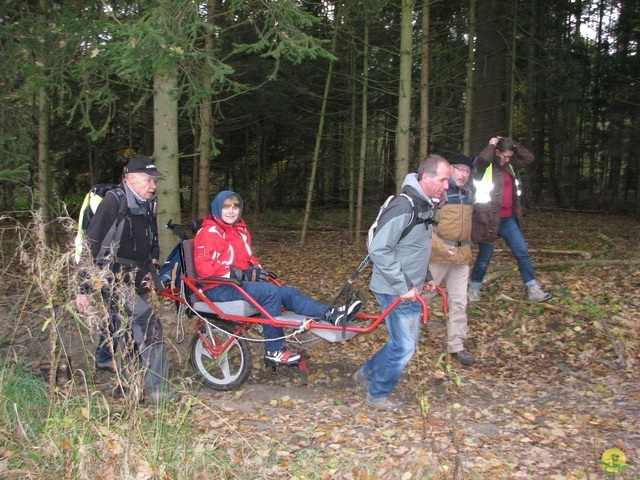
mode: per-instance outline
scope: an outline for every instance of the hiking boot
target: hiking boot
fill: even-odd
[[[269,362],[281,364],[293,364],[299,362],[301,358],[300,354],[284,348],[280,348],[280,349],[272,351],[266,351],[264,358]]]
[[[96,362],[95,365],[96,370],[101,370],[114,374],[115,372],[115,368],[113,362],[114,361],[108,361],[104,362]]]
[[[113,399],[114,398],[119,399],[123,398],[128,394],[129,390],[130,389],[126,386],[122,385],[117,385],[112,392]]]
[[[352,377],[355,382],[359,385],[368,390],[369,386],[370,386],[371,382],[366,376],[364,372],[364,367],[362,367],[354,373]]]
[[[461,350],[461,351],[449,354],[458,360],[461,365],[463,365],[467,366],[472,364],[476,361],[473,355],[464,350]]]
[[[157,405],[178,402],[182,397],[181,393],[177,391],[173,391],[169,392],[161,390],[156,390],[148,393],[146,397],[147,403],[155,404]]]
[[[325,312],[323,319],[330,323],[334,325],[341,325],[345,318],[346,318],[345,324],[346,323],[354,319],[363,306],[362,302],[359,300],[355,300],[349,307],[347,312],[345,306],[336,307],[332,307]]]
[[[540,302],[545,302],[552,298],[552,294],[543,291],[541,287],[537,284],[527,287],[527,293],[528,291],[527,297],[528,301],[539,303]]]
[[[470,287],[468,290],[468,302],[472,303],[479,302],[481,297],[480,290],[475,288]]]
[[[403,402],[390,400],[389,396],[377,397],[379,398],[373,397],[369,394],[367,394],[366,403],[368,406],[380,409],[394,411],[401,409],[406,405]]]

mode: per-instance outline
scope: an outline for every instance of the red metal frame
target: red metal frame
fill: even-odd
[[[186,288],[193,292],[202,301],[221,319],[239,324],[238,330],[234,333],[238,334],[247,329],[250,324],[266,324],[274,327],[291,328],[300,328],[302,324],[298,321],[291,321],[276,319],[243,290],[239,284],[229,280],[219,279],[203,279],[193,278],[182,276]],[[203,293],[203,288],[212,285],[223,285],[230,285],[237,289],[248,302],[260,312],[262,316],[247,317],[225,314]],[[370,314],[358,314],[355,319],[371,321],[367,326],[358,326],[348,325],[344,327],[321,323],[311,318],[304,325],[305,329],[310,330],[317,329],[346,331],[358,333],[370,333],[380,325],[401,300],[397,298],[387,309],[378,316]],[[200,329],[201,319],[196,325],[196,330],[212,355],[217,356],[227,349],[231,341],[221,347],[211,346],[204,338]],[[177,302],[187,304],[186,300],[179,295],[178,289],[168,288],[157,292],[161,295]],[[428,305],[422,297],[418,295],[417,300],[421,303],[423,316],[422,320],[423,324],[428,324]],[[436,290],[443,299],[443,310],[448,312],[448,304],[447,297],[443,289],[437,285]]]

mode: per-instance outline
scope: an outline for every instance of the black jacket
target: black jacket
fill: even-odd
[[[149,271],[151,264],[151,259],[159,259],[159,247],[157,235],[157,219],[148,209],[153,206],[155,198],[147,202],[139,202],[123,180],[122,186],[127,200],[128,214],[120,220],[124,225],[119,247],[117,251],[117,258],[122,259],[123,263],[116,262],[113,266],[114,271],[131,271],[134,267],[128,263],[136,263],[139,269],[135,281],[138,290],[146,290],[142,284],[143,278]],[[94,259],[100,260],[96,258],[100,252],[103,241],[111,228],[118,219],[119,203],[117,196],[108,193],[100,204],[89,225],[86,236],[89,241]]]

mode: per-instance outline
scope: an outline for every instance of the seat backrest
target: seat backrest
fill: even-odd
[[[248,302],[244,300],[237,300],[225,302],[210,302],[224,314],[248,317],[259,314],[258,310]],[[193,239],[187,239],[182,242],[182,251],[185,276],[192,279],[198,277],[196,273],[194,257],[194,250]],[[194,292],[190,292],[188,296],[189,304],[197,311],[215,315],[219,313],[211,309],[209,305],[197,296]],[[186,291],[189,287],[184,283]]]
[[[187,239],[182,242],[183,265],[184,267],[185,276],[192,278],[197,278],[197,277],[194,259],[194,239]],[[197,297],[192,291],[189,297],[189,301],[192,305],[196,300],[197,302]]]

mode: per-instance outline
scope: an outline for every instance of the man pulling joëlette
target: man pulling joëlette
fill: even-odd
[[[416,224],[402,239],[403,232],[413,214],[413,208],[409,200],[402,196],[397,196],[381,213],[375,235],[370,243],[368,251],[373,264],[373,270],[370,286],[383,312],[399,297],[402,301],[387,315],[386,322],[390,340],[354,374],[354,380],[367,389],[366,403],[375,408],[395,410],[404,406],[403,402],[391,398],[390,394],[396,386],[405,367],[412,357],[419,339],[421,312],[421,303],[416,300],[423,290],[433,290],[435,285],[430,274],[427,261],[431,248],[431,226],[429,222]],[[407,175],[402,186],[403,192],[411,197],[417,210],[418,218],[432,219],[434,204],[432,199],[439,199],[448,186],[450,167],[445,159],[436,155],[430,155],[421,161],[418,172]]]

